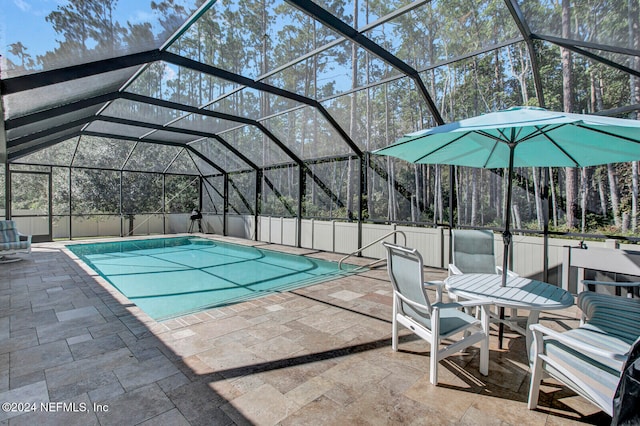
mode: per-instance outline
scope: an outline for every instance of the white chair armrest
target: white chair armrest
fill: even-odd
[[[510,270],[507,270],[507,275],[510,277],[519,277],[519,274],[516,273]],[[503,268],[500,266],[496,266],[496,273],[500,275],[502,275],[503,271]]]
[[[449,275],[459,275],[464,273],[457,267],[453,264],[450,264],[448,265]]]
[[[599,348],[593,346],[571,337],[561,332],[557,332],[539,324],[533,324],[529,327],[534,333],[534,340],[541,339],[543,335],[550,337],[559,342],[576,350],[589,357],[598,356],[623,362],[627,359],[628,355],[627,353],[620,353],[609,351]]]
[[[28,241],[28,243],[31,243],[32,235],[26,235],[19,232],[17,232],[20,241]]]
[[[491,306],[494,302],[490,300],[486,299],[476,299],[472,300],[467,300],[455,302],[443,303],[437,303],[432,306],[442,309],[448,309],[452,308],[455,309],[468,307]]]
[[[428,311],[430,310],[429,307],[411,300],[407,298],[400,293],[394,291],[394,295],[398,297],[399,299],[415,308],[419,308],[423,310]]]
[[[489,306],[493,304],[493,302],[487,299],[478,299],[474,300],[470,300],[458,302],[453,302],[445,303],[439,302],[432,304],[432,308],[437,309],[455,309],[467,307],[485,306]],[[412,306],[428,311],[430,309],[426,306],[411,300],[399,293],[395,291],[395,295],[401,299],[404,302]]]

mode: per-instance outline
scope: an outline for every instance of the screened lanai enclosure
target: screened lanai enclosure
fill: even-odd
[[[4,2],[0,32],[2,54],[0,66],[3,126],[0,136],[2,214],[39,239],[186,232],[192,208],[203,211],[205,232],[346,252],[363,245],[363,228],[390,224],[421,228],[478,227],[501,229],[506,183],[504,170],[414,164],[370,154],[409,132],[519,105],[637,119],[640,108],[640,6],[638,0],[415,0],[282,0],[158,1],[77,0],[62,2]],[[523,235],[609,237],[636,241],[638,218],[638,163],[626,163],[584,168],[520,168],[514,180],[513,227]],[[322,243],[325,228],[334,234],[333,243]],[[344,247],[338,244],[340,238],[350,239]]]

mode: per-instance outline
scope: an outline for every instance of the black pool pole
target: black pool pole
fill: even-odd
[[[512,235],[510,231],[511,213],[512,185],[514,154],[516,143],[513,142],[515,129],[512,129],[512,141],[508,144],[510,149],[508,173],[507,192],[507,197],[505,203],[505,229],[503,233],[503,242],[504,246],[503,251],[503,265],[501,287],[506,286],[508,271],[509,250],[511,245]],[[504,324],[504,307],[499,307],[499,332],[498,336],[499,342],[499,349],[502,349],[503,344]]]

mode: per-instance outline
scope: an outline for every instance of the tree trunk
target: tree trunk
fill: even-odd
[[[457,225],[460,226],[462,222],[462,218],[464,213],[465,212],[460,210],[462,209],[459,207],[465,205],[466,209],[466,203],[462,203],[462,199],[463,191],[460,182],[462,179],[462,171],[460,167],[454,167],[454,186],[459,190],[455,192],[457,211]],[[440,205],[439,208],[442,209],[442,205]],[[440,194],[443,191],[439,191]],[[439,199],[442,201],[442,198]]]
[[[558,226],[558,208],[556,192],[556,183],[554,180],[553,168],[549,168],[550,181],[550,185],[552,205],[552,214],[554,227],[557,228]]]
[[[588,205],[589,191],[589,187],[588,183],[590,179],[589,178],[589,168],[586,167],[581,170],[581,232],[586,234],[586,226],[587,228],[586,220]]]
[[[479,198],[479,190],[478,186],[479,176],[479,169],[475,167],[471,169],[471,180],[470,184],[471,188],[471,201],[470,224],[472,226],[476,226],[478,223]]]
[[[512,207],[513,224],[512,229],[522,229],[520,212],[517,204],[512,204],[511,209]]]
[[[618,190],[617,177],[617,172],[614,164],[607,164],[607,172],[609,184],[611,206],[614,218],[614,223],[616,227],[620,229],[622,227],[622,223],[620,213],[620,202]]]
[[[471,169],[467,169],[461,170],[460,174],[462,182],[462,187],[465,188],[464,196],[465,202],[465,214],[464,218],[463,223],[470,224],[472,220],[472,215],[474,207],[473,204],[474,191],[472,181],[472,173],[477,169]],[[458,185],[457,188],[461,188]]]
[[[632,161],[632,200],[631,223],[631,228],[634,234],[637,228],[638,200],[638,184],[639,178],[638,173],[638,169],[639,161]]]
[[[353,189],[353,172],[352,161],[348,160],[348,170],[346,186],[346,208],[348,213],[353,211],[352,195]],[[357,43],[352,43],[351,57],[352,67],[351,71],[352,85],[352,89],[355,89],[358,85],[358,68]],[[357,107],[357,97],[355,93],[351,95],[350,106],[350,127],[349,132],[352,139],[356,133],[357,121],[356,111]],[[353,24],[354,28],[358,28],[358,0],[355,0],[353,6]]]
[[[420,169],[421,165],[415,163],[414,168],[415,191],[414,199],[415,197],[416,217],[420,217],[420,212],[419,208],[420,204]],[[414,223],[417,220],[413,219]]]
[[[424,163],[421,167],[422,173],[422,197],[424,204],[423,209],[424,207],[425,217],[428,213],[430,196],[429,190],[431,186],[430,184],[431,176],[431,172],[430,174],[431,169],[429,165],[424,165]]]
[[[312,64],[313,70],[312,74],[313,84],[313,97],[315,98],[317,95],[317,88],[318,84],[317,80],[318,68],[318,60],[316,56],[314,56]],[[311,205],[316,205],[316,198],[317,194],[316,189],[316,183],[311,178],[311,193],[310,197],[311,201]],[[314,118],[313,123],[313,140],[318,140],[318,120]],[[317,45],[317,25],[314,20],[313,29],[313,43],[314,49]],[[306,186],[303,191],[303,193],[305,196],[305,202],[308,198]],[[312,167],[314,166],[308,165],[306,167]]]
[[[486,223],[485,218],[485,210],[482,206],[481,200],[479,200],[480,206],[480,224],[484,225]],[[486,176],[487,172],[485,171],[486,170],[480,169],[480,182],[484,183],[485,181],[486,183]],[[484,193],[485,185],[480,185],[482,186],[481,191],[481,193]]]
[[[602,173],[598,173],[598,177],[597,181],[599,198],[600,204],[600,214],[604,216],[606,216],[607,212],[607,199],[605,189],[604,181]]]
[[[640,48],[640,14],[639,5],[637,0],[628,0],[629,24],[629,33],[630,47],[636,50]],[[638,192],[639,179],[638,175],[639,163],[635,160],[632,164],[632,201],[631,224],[631,228],[634,233],[636,232],[638,223]],[[640,103],[640,78],[630,75],[631,104],[635,104]],[[640,55],[632,57],[633,66],[632,68],[636,70],[640,69]],[[638,119],[640,118],[636,110],[631,118]]]
[[[373,191],[375,187],[376,174],[371,172],[369,165],[368,163],[366,176],[371,178],[367,184],[367,209],[369,217],[372,217],[374,211],[373,200]],[[370,106],[371,102],[370,98],[371,96],[371,92],[369,88],[366,91],[366,141],[367,151],[370,151],[372,119],[371,108]],[[369,83],[369,56],[368,52],[365,52],[366,63],[367,83]],[[371,161],[370,155],[367,162]]]
[[[440,165],[434,165],[434,187],[435,189],[433,193],[434,199],[434,223],[442,222],[442,205],[441,174],[442,174]]]
[[[311,179],[312,181],[312,188],[311,201],[314,206],[321,202],[321,189],[316,182]],[[310,167],[313,174],[318,173],[318,169],[317,165],[310,165]],[[328,204],[332,205],[333,201],[329,198],[328,203]]]
[[[577,223],[577,177],[577,173],[575,168],[565,167],[566,183],[566,221],[568,229],[576,228]],[[572,60],[570,50],[560,47],[561,56],[563,83],[563,101],[564,111],[569,113],[573,112],[573,86],[571,70],[572,66]],[[570,0],[562,0],[562,37],[566,39],[571,39],[570,18]]]
[[[500,176],[496,173],[492,173],[493,189],[493,204],[496,210],[496,218],[503,218],[503,208],[504,204],[501,199],[501,182]]]
[[[394,187],[395,177],[395,172],[393,163],[390,157],[388,159],[388,183],[389,187],[388,202],[388,220],[393,221],[396,219],[396,196]],[[386,144],[388,145],[390,142],[388,138],[390,134],[389,111],[389,103],[387,87],[386,84],[384,88],[385,106],[385,133],[387,136]]]
[[[262,37],[261,53],[262,55],[261,72],[262,74],[266,74],[268,67],[268,37]],[[270,160],[269,156],[270,152],[269,148],[270,141],[266,134],[262,133],[262,149],[263,165],[270,164]],[[262,92],[260,94],[260,113],[262,117],[269,116],[270,114],[269,110],[270,110],[268,97],[266,93]],[[263,1],[261,2],[262,8],[262,34],[267,34],[267,27],[266,6]],[[265,197],[264,202],[268,201]]]
[[[538,229],[543,229],[544,225],[544,220],[543,203],[540,185],[540,177],[539,179],[540,171],[539,167],[532,167],[532,171],[534,188],[534,194],[535,202],[536,214]]]
[[[524,181],[526,200],[527,211],[530,215],[532,208],[533,204],[531,200],[530,181],[527,177],[529,176],[525,175],[524,177]],[[517,179],[522,180],[522,176]],[[527,173],[527,171],[525,168],[525,173]]]
[[[439,191],[440,186],[439,185],[439,181],[438,166],[434,164],[434,177],[433,182],[434,180],[433,202],[433,223],[436,224],[437,222],[437,213],[438,201],[437,194]]]

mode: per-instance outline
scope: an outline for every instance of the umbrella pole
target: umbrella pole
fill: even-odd
[[[501,287],[506,286],[507,278],[509,251],[512,236],[510,231],[511,211],[512,187],[513,168],[514,158],[515,143],[509,143],[510,151],[507,188],[507,197],[505,203],[505,229],[503,233],[503,242],[504,246],[503,253],[503,266]],[[499,307],[499,332],[498,336],[499,342],[499,349],[502,349],[503,345],[504,323],[503,321],[505,317],[504,307]]]

